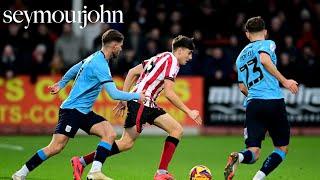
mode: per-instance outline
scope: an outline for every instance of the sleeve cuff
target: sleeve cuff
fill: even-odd
[[[58,84],[60,88],[64,88],[66,84],[60,81],[59,80]]]
[[[167,79],[173,81],[174,81],[176,80],[172,77],[166,77],[163,79]]]
[[[108,82],[113,82],[113,80],[105,80],[107,81],[102,81],[101,84],[110,83]]]
[[[258,51],[259,55],[261,53],[266,53],[270,56],[271,56],[270,52],[262,50],[260,50]]]

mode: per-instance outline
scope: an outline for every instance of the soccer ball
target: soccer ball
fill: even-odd
[[[190,177],[189,180],[212,180],[212,175],[210,171],[206,166],[202,165],[196,165],[198,166],[194,166],[190,171],[189,176]]]

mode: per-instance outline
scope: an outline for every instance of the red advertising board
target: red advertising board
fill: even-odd
[[[10,80],[0,79],[0,134],[15,133],[51,133],[57,122],[60,103],[67,97],[72,85],[72,81],[56,95],[51,95],[48,90],[47,87],[58,81],[60,77],[44,76],[40,77],[35,84],[30,83],[29,77],[25,76],[21,76]],[[175,91],[185,104],[191,108],[200,110],[201,115],[203,115],[203,83],[201,78],[197,77],[183,77],[177,79],[175,85]],[[102,91],[99,95],[93,109],[97,113],[109,120],[114,125],[122,125],[124,120],[123,118],[119,119],[114,119],[112,111],[117,102],[113,100],[108,96],[106,91]],[[196,124],[182,112],[173,106],[164,96],[160,96],[157,101],[159,106],[166,110],[169,113],[180,123],[185,126],[195,126]],[[118,77],[113,78],[119,89],[122,89],[123,79]]]

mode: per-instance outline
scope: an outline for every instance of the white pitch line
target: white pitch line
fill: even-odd
[[[0,144],[0,149],[7,149],[19,151],[23,151],[25,149],[21,146],[9,144]]]

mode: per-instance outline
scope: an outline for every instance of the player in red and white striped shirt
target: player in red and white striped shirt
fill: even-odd
[[[165,52],[157,55],[149,59],[142,62],[142,67],[143,69],[137,82],[133,89],[133,92],[141,92],[145,90],[146,99],[147,99],[144,103],[145,106],[155,108],[157,107],[156,102],[155,104],[156,99],[164,87],[164,80],[166,79],[174,81],[175,78],[179,70],[179,63],[177,59],[172,52]]]
[[[169,135],[166,139],[159,167],[154,177],[155,180],[173,180],[173,176],[168,173],[168,165],[171,160],[177,145],[183,133],[183,128],[176,120],[162,109],[156,105],[156,100],[161,91],[163,90],[168,100],[178,108],[184,112],[198,124],[202,123],[199,111],[188,108],[179,98],[174,91],[174,81],[179,70],[179,65],[185,65],[192,57],[192,53],[194,49],[194,44],[192,39],[181,35],[173,39],[172,46],[173,51],[161,53],[143,62],[130,70],[125,80],[123,90],[128,92],[135,82],[136,83],[132,91],[137,92],[145,92],[146,100],[145,102],[130,101],[126,104],[125,102],[119,102],[115,108],[115,116],[123,116],[126,106],[128,109],[127,118],[126,118],[124,127],[125,129],[120,140],[117,140],[112,144],[111,155],[128,150],[132,148],[136,139],[140,134],[145,123],[153,124],[166,131]],[[92,162],[95,153],[94,152],[82,157],[75,157],[72,159],[74,172],[81,172],[84,166]],[[78,168],[75,164],[82,164],[82,166]]]

